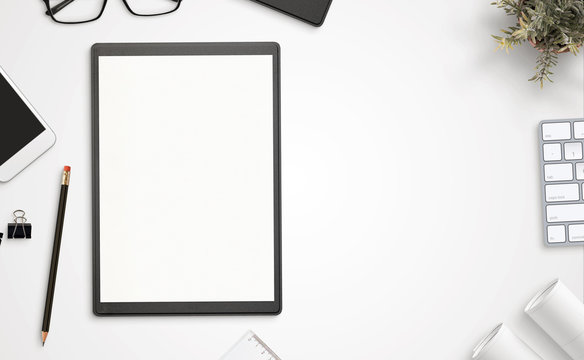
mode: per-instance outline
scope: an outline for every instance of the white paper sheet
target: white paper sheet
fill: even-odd
[[[262,56],[103,56],[99,58],[100,164],[101,219],[100,234],[101,302],[110,302],[274,301],[273,78],[273,57]]]

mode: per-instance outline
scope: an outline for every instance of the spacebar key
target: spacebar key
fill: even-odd
[[[561,222],[584,221],[584,204],[570,204],[566,205],[551,205],[547,206],[546,210],[547,216],[547,221],[550,223]]]

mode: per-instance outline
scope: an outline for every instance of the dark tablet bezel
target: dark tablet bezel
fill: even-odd
[[[121,315],[252,315],[256,314],[273,315],[281,314],[282,307],[281,242],[281,168],[280,102],[280,48],[277,43],[267,42],[263,43],[142,43],[95,44],[91,50],[92,86],[92,191],[93,213],[92,217],[93,255],[93,312],[98,316]],[[100,219],[99,120],[99,57],[104,56],[174,56],[196,55],[273,55],[274,103],[273,139],[274,145],[274,274],[274,301],[268,302],[157,302],[107,303],[101,302],[100,293]]]

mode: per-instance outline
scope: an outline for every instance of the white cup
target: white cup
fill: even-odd
[[[541,360],[543,359],[539,356],[520,339],[510,330],[502,324],[500,324],[488,335],[480,341],[478,345],[474,349],[472,359],[483,360]]]
[[[529,303],[524,311],[558,344],[573,360],[584,360],[584,305],[560,280],[556,280],[535,296]]]

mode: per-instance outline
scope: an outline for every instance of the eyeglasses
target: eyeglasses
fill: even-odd
[[[108,0],[43,0],[47,8],[46,15],[49,15],[55,22],[66,24],[77,24],[90,22],[99,19],[103,13]],[[180,6],[182,0],[123,0],[126,7],[133,15],[140,16],[156,16],[171,13],[177,10]]]

